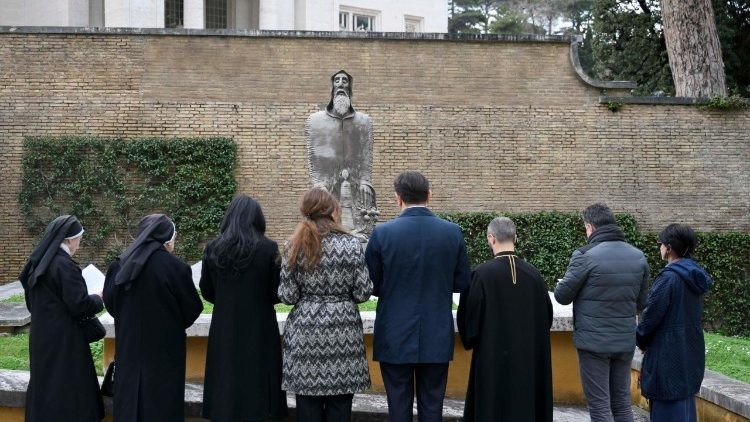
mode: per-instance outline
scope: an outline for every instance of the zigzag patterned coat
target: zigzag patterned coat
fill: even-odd
[[[312,272],[303,272],[300,267],[289,268],[286,253],[282,260],[281,279],[278,295],[282,302],[295,305],[288,317],[284,330],[283,377],[282,389],[296,394],[313,396],[351,394],[370,388],[370,380],[363,339],[362,321],[356,304],[366,301],[372,292],[372,288],[360,243],[355,237],[347,234],[332,233],[325,236],[322,241],[322,255],[320,263]]]

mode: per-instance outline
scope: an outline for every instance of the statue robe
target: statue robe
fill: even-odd
[[[202,303],[194,286],[190,267],[161,247],[150,256],[136,279],[127,284],[115,285],[115,279],[120,267],[120,261],[113,262],[108,269],[104,287],[104,299],[108,312],[114,317],[116,333],[115,345],[114,406],[114,420],[119,422],[140,421],[184,421],[185,364],[186,356],[186,328],[190,327],[202,312]]]
[[[29,344],[31,375],[26,397],[26,421],[53,421],[88,422],[101,420],[105,415],[98,382],[89,346],[78,323],[81,319],[92,316],[103,309],[102,299],[95,295],[89,295],[80,268],[67,252],[57,248],[57,252],[52,259],[45,274],[39,278],[33,288],[23,283],[27,307],[31,313],[31,322]]]
[[[552,421],[552,390],[551,373],[550,330],[552,319],[552,306],[546,284],[536,268],[519,258],[515,257],[516,283],[512,281],[509,253],[501,253],[494,259],[478,266],[472,274],[472,282],[468,291],[462,293],[458,313],[458,327],[464,347],[473,351],[464,412],[464,421],[522,422],[527,421]]]
[[[306,133],[311,179],[312,185],[324,187],[340,200],[341,183],[344,181],[341,175],[342,170],[348,170],[350,177],[351,187],[354,203],[367,206],[373,206],[376,204],[362,204],[365,200],[359,197],[361,182],[371,183],[373,145],[372,122],[368,115],[360,112],[353,111],[342,117],[335,116],[330,110],[323,110],[310,115],[306,123]]]

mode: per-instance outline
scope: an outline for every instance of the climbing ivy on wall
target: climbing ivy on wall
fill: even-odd
[[[703,318],[706,329],[729,335],[750,336],[750,233],[713,233],[699,232],[695,259],[706,268],[714,280],[714,285],[705,297]],[[502,214],[512,219],[517,227],[517,250],[520,255],[537,267],[551,290],[565,273],[572,251],[586,243],[585,232],[580,214],[556,212],[535,212],[531,213],[508,213]],[[461,212],[440,214],[444,218],[457,224],[462,228],[472,268],[492,257],[486,239],[486,228],[490,221],[499,214],[487,212]],[[655,233],[643,232],[638,229],[636,219],[630,214],[620,214],[616,217],[629,242],[643,251],[648,259],[652,280],[666,264],[659,257]]]
[[[19,197],[20,210],[28,232],[39,239],[49,221],[61,214],[75,214],[87,231],[77,258],[83,263],[92,262],[102,269],[133,240],[137,223],[145,215],[152,213],[165,213],[175,221],[178,233],[175,253],[189,262],[200,260],[204,240],[216,233],[224,212],[237,187],[234,175],[236,160],[236,147],[233,140],[226,138],[148,138],[134,139],[65,136],[61,137],[30,137],[23,140],[22,185]]]

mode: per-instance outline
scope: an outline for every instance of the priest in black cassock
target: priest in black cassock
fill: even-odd
[[[185,362],[186,358],[186,330],[198,317],[202,310],[202,303],[194,286],[190,267],[172,254],[176,232],[175,224],[163,214],[153,214],[143,218],[138,225],[136,239],[108,269],[104,287],[104,300],[108,311],[114,317],[116,333],[115,345],[114,402],[114,420],[118,422],[143,421],[184,421]]]
[[[488,226],[488,240],[495,258],[477,266],[472,275],[472,282],[468,291],[462,293],[457,315],[459,332],[465,349],[473,349],[472,360],[464,410],[464,421],[500,422],[553,421],[550,339],[550,330],[552,319],[552,305],[545,281],[535,267],[516,256],[514,250],[516,234],[515,224],[508,217],[497,217]]]
[[[30,365],[30,380],[26,396],[25,421],[61,421],[80,422],[100,421],[104,416],[102,400],[90,349],[79,321],[95,316],[104,307],[100,295],[95,294],[89,295],[80,267],[72,258],[79,247],[84,230],[75,216],[64,215],[55,219],[47,226],[43,238],[30,256],[19,277],[25,292],[26,305],[31,314],[31,323],[29,341]]]

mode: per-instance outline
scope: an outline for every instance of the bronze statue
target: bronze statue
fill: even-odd
[[[342,212],[348,213],[342,217],[342,225],[365,238],[371,233],[379,213],[376,207],[375,192],[371,184],[373,143],[372,121],[368,115],[357,111],[351,105],[353,78],[346,72],[342,70],[331,76],[331,99],[326,108],[309,116],[305,128],[310,169],[310,175],[313,186],[323,187],[332,193],[341,202]]]

